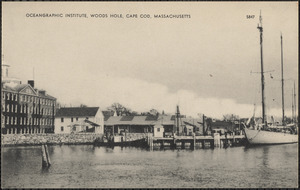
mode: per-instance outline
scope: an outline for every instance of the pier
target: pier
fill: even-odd
[[[213,136],[186,136],[164,137],[154,137],[150,135],[149,135],[146,140],[148,147],[152,151],[154,147],[164,149],[162,148],[168,147],[172,149],[182,149],[191,148],[189,149],[194,150],[197,148],[213,148],[217,147],[222,148],[226,148],[230,146],[238,146],[243,144],[245,137],[244,135],[239,135],[221,136],[217,135]]]

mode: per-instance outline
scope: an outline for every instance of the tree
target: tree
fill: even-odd
[[[149,111],[150,115],[156,116],[160,114],[159,113],[156,109],[152,109]]]
[[[223,115],[223,121],[232,121],[239,120],[239,116],[234,114],[225,114],[227,115]]]
[[[125,107],[119,103],[114,103],[107,109],[114,111],[117,115],[118,116],[127,115],[131,115],[132,113],[131,109]]]

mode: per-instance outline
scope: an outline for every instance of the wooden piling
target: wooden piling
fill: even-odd
[[[171,147],[172,149],[176,149],[176,139],[174,137],[172,142],[171,140]]]
[[[43,169],[45,167],[50,167],[51,163],[49,154],[47,145],[43,144],[42,147],[42,165]]]
[[[202,143],[202,148],[205,148],[205,140],[203,140]]]
[[[214,140],[210,140],[210,148],[214,149]]]
[[[164,149],[164,140],[162,140],[161,143],[161,147],[159,148]]]
[[[153,150],[153,137],[151,135],[149,139],[150,150]]]
[[[195,150],[196,142],[196,137],[194,133],[193,136],[193,141],[191,143],[191,149],[194,150]]]
[[[185,143],[182,139],[181,142],[181,149],[185,149]]]

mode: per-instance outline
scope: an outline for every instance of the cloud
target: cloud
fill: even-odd
[[[200,96],[194,92],[187,90],[180,90],[176,92],[170,92],[167,86],[157,83],[153,83],[138,79],[127,77],[116,77],[108,76],[104,74],[87,76],[81,76],[76,78],[68,79],[62,83],[54,85],[61,86],[66,90],[55,91],[58,101],[67,106],[71,105],[76,106],[80,105],[81,103],[90,106],[99,106],[103,109],[105,109],[113,103],[118,102],[127,107],[139,112],[148,111],[153,108],[161,112],[163,109],[165,113],[175,113],[177,103],[180,107],[181,114],[196,117],[199,112],[211,117],[220,118],[226,114],[235,114],[241,117],[248,117],[253,115],[254,106],[249,104],[238,104],[234,99],[206,98]],[[280,115],[280,109],[271,109],[269,113]],[[256,115],[262,115],[258,106],[256,109]]]

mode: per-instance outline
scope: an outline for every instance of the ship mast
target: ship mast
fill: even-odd
[[[260,46],[261,62],[261,79],[262,95],[262,123],[264,124],[266,122],[265,118],[266,120],[265,111],[265,105],[264,88],[264,77],[263,60],[263,31],[262,22],[261,11],[260,13],[260,19],[259,17],[260,22],[257,27],[259,29],[260,35]]]
[[[282,124],[285,125],[285,119],[284,121],[285,116],[284,111],[284,85],[283,70],[283,48],[282,37],[282,33],[281,35],[281,76],[282,80],[281,78],[282,86]]]
[[[178,136],[180,132],[179,129],[179,118],[180,116],[179,107],[178,105],[177,105],[176,109],[177,107],[176,112],[176,126],[177,134]]]
[[[292,89],[292,122],[294,122],[294,89]]]
[[[296,98],[296,94],[295,81],[294,82],[294,93],[293,94],[294,98],[293,96],[294,100],[293,103],[294,101],[294,112],[295,120],[294,120],[296,124],[297,122],[297,109]]]

